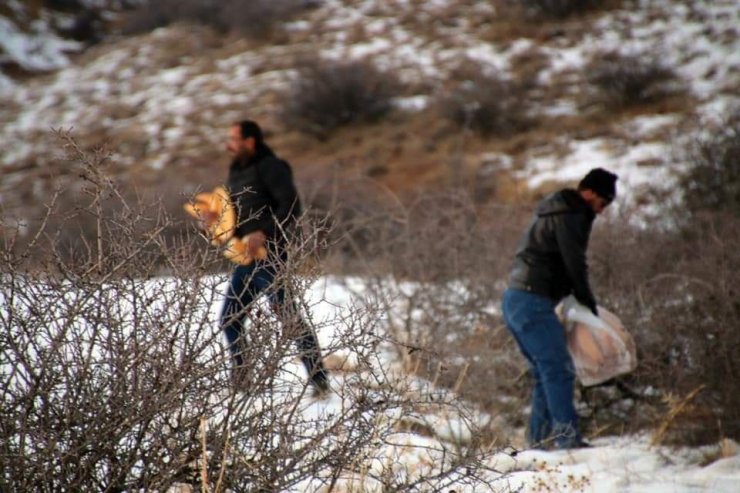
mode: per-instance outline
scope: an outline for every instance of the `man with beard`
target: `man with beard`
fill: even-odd
[[[303,319],[282,278],[288,258],[287,244],[293,227],[301,212],[301,206],[289,164],[276,156],[264,140],[262,130],[255,121],[246,120],[232,124],[229,130],[227,149],[233,158],[229,171],[227,188],[236,213],[236,224],[234,236],[244,242],[248,256],[254,259],[251,263],[239,265],[234,269],[221,313],[221,323],[233,360],[233,379],[236,390],[248,392],[247,369],[249,362],[244,361],[242,347],[246,342],[244,336],[246,313],[253,301],[262,294],[267,294],[273,312],[277,315],[285,331],[292,336],[301,352],[300,356],[316,395],[324,395],[329,389],[327,374],[323,365],[317,337],[310,325]]]

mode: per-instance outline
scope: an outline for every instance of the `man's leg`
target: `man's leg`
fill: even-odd
[[[545,299],[545,304],[534,304],[533,309],[533,327],[537,327],[533,333],[533,337],[528,338],[527,345],[538,370],[545,398],[552,422],[552,434],[556,446],[560,448],[568,448],[576,446],[582,442],[578,429],[578,419],[574,404],[574,389],[575,369],[570,355],[567,348],[565,330],[555,314],[553,303]]]
[[[541,348],[536,359],[542,381],[545,396],[552,419],[552,434],[555,444],[559,448],[569,448],[577,446],[583,442],[578,429],[578,419],[574,404],[574,387],[575,371],[573,363],[567,348],[565,330],[553,312],[549,321],[543,322],[543,329],[547,335],[541,339]]]
[[[250,287],[250,282],[253,276],[255,263],[248,266],[238,266],[233,272],[230,283],[226,291],[220,318],[221,327],[227,340],[227,344],[232,356],[235,372],[244,365],[241,346],[243,342],[243,321],[245,317],[245,311],[256,295]]]
[[[329,389],[328,376],[323,364],[318,340],[315,331],[299,315],[301,331],[296,341],[298,347],[301,352],[301,360],[308,374],[311,381],[316,388],[321,391],[325,391]]]
[[[294,300],[287,295],[285,287],[279,287],[270,297],[273,310],[279,318],[285,330],[293,337],[300,352],[300,357],[311,382],[318,391],[325,391],[329,389],[327,373],[323,365],[319,343],[314,330],[302,317]]]
[[[552,430],[552,422],[540,376],[535,363],[524,343],[520,339],[519,334],[523,332],[528,321],[527,298],[514,290],[507,290],[504,294],[502,305],[505,322],[507,327],[514,338],[520,350],[527,360],[530,368],[530,374],[534,382],[531,398],[531,408],[529,424],[527,432],[527,439],[530,445],[538,446],[548,438]]]
[[[556,446],[566,448],[579,445],[582,440],[578,431],[577,416],[573,402],[573,387],[575,375],[573,363],[567,348],[565,330],[555,314],[553,302],[545,297],[521,291],[511,290],[514,294],[514,303],[509,300],[510,310],[512,304],[519,313],[511,315],[512,320],[521,319],[517,325],[517,339],[529,355],[534,365],[542,391],[538,396],[544,401],[552,423],[552,433]]]
[[[537,445],[543,444],[551,435],[553,426],[552,419],[547,401],[544,387],[538,374],[535,378],[535,385],[532,392],[531,403],[532,408],[529,425],[528,436],[530,444]]]

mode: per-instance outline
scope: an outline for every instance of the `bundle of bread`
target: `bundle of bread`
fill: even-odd
[[[200,222],[202,228],[214,246],[222,247],[222,254],[231,261],[241,265],[249,265],[256,259],[261,260],[267,258],[267,249],[263,246],[259,247],[254,255],[250,255],[248,247],[250,235],[239,237],[234,236],[237,216],[235,209],[228,192],[223,186],[218,186],[211,192],[198,193],[191,202],[184,204],[185,211]]]

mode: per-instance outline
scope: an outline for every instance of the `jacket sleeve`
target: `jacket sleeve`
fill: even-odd
[[[557,223],[555,229],[560,254],[565,266],[573,288],[573,294],[580,303],[587,307],[595,314],[597,304],[589,284],[586,252],[590,231],[590,226],[582,214],[564,214],[557,217]]]
[[[292,172],[288,164],[280,159],[275,158],[265,160],[260,163],[260,176],[272,199],[272,217],[264,217],[262,228],[267,237],[275,237],[281,229],[289,227],[301,213],[301,206],[298,194],[294,184]]]

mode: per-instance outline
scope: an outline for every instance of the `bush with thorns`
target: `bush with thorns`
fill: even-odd
[[[729,215],[740,216],[740,107],[730,111],[718,124],[697,133],[690,142],[686,151],[690,167],[680,180],[681,187],[684,192],[684,202],[689,211],[694,214],[710,211],[723,211]]]
[[[308,412],[315,403],[306,397],[305,375],[294,375],[296,352],[289,329],[254,307],[244,307],[250,327],[243,343],[245,360],[251,362],[246,392],[236,392],[230,388],[228,356],[212,309],[224,279],[207,273],[218,256],[199,235],[188,236],[173,244],[162,233],[176,221],[153,204],[118,203],[118,207],[103,208],[119,197],[115,182],[105,175],[105,153],[83,153],[68,135],[64,139],[86,183],[76,214],[91,218],[96,226],[92,237],[79,239],[74,252],[60,251],[55,233],[42,224],[29,242],[16,242],[9,231],[0,256],[0,347],[1,351],[0,484],[5,491],[174,491],[187,485],[207,491],[283,491],[297,488],[308,491],[380,487],[396,491],[440,491],[451,485],[480,484],[484,458],[483,445],[474,440],[430,440],[417,451],[423,462],[416,467],[404,466],[400,450],[412,446],[398,440],[403,420],[432,405],[465,418],[469,413],[460,403],[394,371],[382,357],[393,342],[380,325],[382,301],[350,303],[340,315],[323,322],[335,332],[327,353],[344,362],[334,384],[335,397],[343,403],[330,412]],[[308,312],[313,306],[306,291],[318,274],[301,261],[314,253],[319,227],[303,227],[308,233],[291,246],[292,262],[281,267],[284,276],[277,281],[288,285],[297,305]],[[51,200],[47,216],[57,213]]]
[[[155,0],[143,2],[126,15],[123,31],[130,33],[137,33],[149,31],[178,22],[186,22],[208,26],[223,32],[236,32],[252,39],[266,40],[280,28],[282,24],[298,13],[317,4],[304,0],[251,0],[247,1],[235,0],[216,1],[210,0]]]
[[[400,84],[393,74],[378,69],[372,62],[362,61],[339,61],[316,59],[304,60],[286,96],[281,118],[286,126],[320,138],[325,137],[340,127],[355,123],[375,123],[392,109],[392,100],[400,91]]]
[[[681,87],[680,81],[676,73],[656,56],[646,53],[623,54],[615,52],[596,53],[585,69],[587,80],[596,91],[594,96],[597,101],[611,108],[619,108],[656,102],[680,91]]]
[[[486,71],[477,64],[466,61],[456,72],[454,79],[459,80],[437,97],[436,104],[439,113],[462,130],[471,130],[485,137],[496,136],[507,136],[521,132],[531,126],[532,122],[527,114],[528,108],[526,92],[524,86],[520,83]]]
[[[521,0],[521,3],[525,8],[539,16],[560,19],[576,14],[584,12],[599,6],[599,2],[595,0]]]

